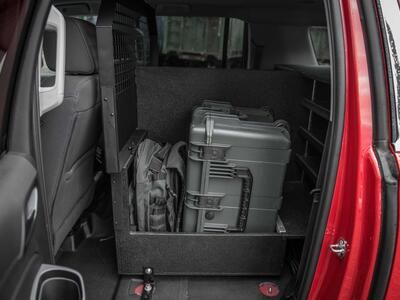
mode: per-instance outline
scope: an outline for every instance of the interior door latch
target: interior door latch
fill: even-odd
[[[330,244],[329,246],[331,251],[335,254],[340,258],[343,259],[348,251],[348,249],[349,245],[347,241],[342,238],[338,240],[339,241],[335,244]]]

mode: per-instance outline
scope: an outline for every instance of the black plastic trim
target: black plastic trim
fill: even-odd
[[[22,59],[23,49],[25,46],[25,41],[29,31],[29,22],[34,8],[34,4],[28,1],[24,1],[20,8],[20,12],[18,16],[20,20],[16,25],[13,35],[13,39],[10,44],[7,50],[7,56],[3,64],[0,74],[0,151],[3,155],[9,148],[8,142],[9,136],[8,136],[10,129],[9,127],[11,111],[14,99],[14,93],[16,89],[16,82]]]
[[[34,166],[38,172],[36,184],[38,188],[40,201],[41,218],[40,222],[43,222],[47,229],[41,233],[40,239],[43,244],[40,247],[46,262],[54,262],[52,244],[48,242],[51,238],[51,231],[48,212],[44,182],[44,177],[42,167],[42,159],[40,145],[40,128],[37,80],[38,74],[37,70],[39,53],[42,37],[49,12],[51,4],[51,0],[44,0],[39,2],[35,5],[31,14],[32,18],[27,29],[26,38],[23,45],[20,66],[16,77],[14,95],[14,101],[10,116],[9,133],[9,147],[10,151],[21,153],[29,153],[30,155],[26,157]]]
[[[312,236],[307,238],[310,240],[309,252],[303,254],[302,261],[304,274],[299,274],[300,282],[296,292],[297,299],[307,299],[311,287],[319,257],[329,214],[335,185],[339,159],[341,150],[344,121],[346,80],[345,67],[344,38],[340,2],[324,0],[328,27],[328,32],[330,37],[332,73],[331,94],[332,103],[331,116],[332,118],[330,134],[327,138],[326,144],[328,148],[326,166],[319,176],[323,176],[321,193],[321,197],[317,208],[316,217],[312,230]]]
[[[382,217],[379,248],[372,282],[369,295],[371,299],[384,299],[390,277],[390,272],[392,265],[396,243],[398,212],[397,196],[398,190],[398,171],[395,158],[392,153],[389,145],[391,141],[390,130],[388,127],[390,106],[387,100],[388,94],[386,89],[387,85],[386,83],[385,68],[386,63],[382,49],[383,41],[379,28],[381,28],[377,18],[378,12],[374,2],[361,0],[362,21],[364,26],[364,33],[366,41],[372,100],[373,123],[373,127],[375,154],[378,160],[382,178]]]
[[[396,244],[397,224],[397,213],[398,207],[397,203],[398,181],[398,172],[395,159],[387,146],[387,143],[382,142],[375,144],[375,154],[377,158],[382,178],[382,209],[380,239],[378,252],[372,281],[369,295],[370,299],[384,299],[389,281]]]
[[[15,65],[15,76],[9,95],[12,100],[8,130],[8,150],[21,160],[25,160],[32,165],[32,169],[37,168],[37,157],[38,153],[35,144],[35,125],[38,121],[35,117],[35,106],[37,106],[37,94],[36,81],[39,52],[41,40],[51,2],[50,0],[42,1],[26,1],[31,4],[24,20],[24,34],[20,37],[18,61]],[[24,247],[21,256],[15,264],[0,291],[0,299],[28,299],[32,282],[37,271],[38,264],[51,262],[51,252],[49,240],[49,233],[46,229],[47,221],[45,204],[43,200],[43,188],[39,185],[39,192],[36,222],[32,226],[32,234],[28,242]],[[20,180],[14,181],[12,185],[17,185],[17,191],[20,184],[24,189],[28,187]],[[32,180],[32,187],[36,187],[38,183],[36,176]],[[25,177],[29,175],[24,172],[18,172],[18,176]],[[7,188],[8,193],[13,188]]]
[[[222,67],[225,68],[226,68],[227,64],[227,56],[228,44],[229,32],[230,22],[229,18],[225,18],[224,21],[224,27],[223,40],[222,59]]]

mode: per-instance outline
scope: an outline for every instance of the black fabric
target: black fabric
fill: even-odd
[[[280,292],[276,297],[269,297],[268,299],[283,299],[287,289],[291,276],[289,269],[285,268],[284,274],[280,277],[167,277],[157,277],[157,273],[155,269],[155,288],[152,300],[201,300],[205,299],[222,300],[230,299],[239,300],[249,300],[266,299],[259,291],[259,284],[265,282],[271,282],[279,286]],[[138,277],[127,277],[125,276],[121,278],[118,289],[115,295],[115,300],[138,300],[141,298],[135,294],[135,288],[142,283],[142,278]]]
[[[57,264],[75,269],[80,272],[84,279],[86,294],[88,300],[95,300],[99,299],[106,300],[128,300],[141,299],[134,294],[134,289],[142,280],[144,276],[132,277],[126,276],[120,277],[117,273],[115,258],[115,247],[113,239],[103,241],[99,240],[90,239],[85,241],[78,251],[73,253],[69,252],[61,253],[56,262]],[[171,299],[175,300],[192,299],[241,299],[245,300],[258,299],[266,299],[260,293],[258,289],[258,284],[262,282],[268,281],[276,283],[280,288],[281,292],[278,297],[269,299],[281,299],[284,294],[291,277],[290,271],[285,267],[280,277],[179,277],[157,276],[157,269],[155,272],[156,290],[153,299],[159,299],[166,300]]]
[[[178,68],[170,67],[136,67],[136,77],[138,100],[138,124],[139,128],[148,130],[150,138],[173,143],[180,140],[187,141],[192,109],[206,99],[211,100],[230,101],[234,106],[255,107],[269,106],[274,111],[275,119],[282,119],[288,121],[291,129],[292,153],[300,153],[304,146],[304,142],[298,134],[299,127],[307,124],[307,112],[301,105],[302,97],[307,94],[307,81],[298,74],[290,71],[259,71],[253,70],[221,69]],[[289,166],[287,179],[297,179],[299,175],[297,166],[293,164]]]
[[[136,78],[138,98],[138,105],[139,127],[148,130],[151,136],[159,140],[174,142],[187,139],[192,108],[206,99],[232,102],[234,106],[255,107],[268,106],[273,109],[276,119],[282,119],[288,121],[293,129],[298,128],[298,120],[302,112],[299,99],[305,94],[304,81],[298,74],[288,71],[257,71],[183,68],[163,67],[136,67]]]
[[[86,21],[74,18],[65,18],[66,24],[66,52],[65,69],[66,73],[71,74],[90,75],[98,72],[98,58],[97,51],[96,28],[94,25]]]
[[[278,234],[231,234],[167,233],[132,233],[127,230],[124,234],[117,235],[116,240],[119,254],[118,261],[120,274],[131,275],[142,274],[144,266],[153,266],[159,275],[267,275],[279,275],[281,271],[286,247],[286,239]]]

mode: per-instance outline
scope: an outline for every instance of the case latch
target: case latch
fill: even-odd
[[[343,259],[345,256],[348,250],[348,247],[349,245],[347,241],[343,239],[339,239],[337,243],[336,244],[332,244],[329,246],[331,251],[335,254],[340,258]]]
[[[200,158],[205,160],[224,161],[225,161],[225,154],[226,148],[219,147],[213,146],[204,145],[201,149]]]
[[[216,196],[212,196],[206,195],[202,196],[198,195],[199,196],[195,196],[196,200],[194,200],[195,206],[198,206],[196,207],[202,209],[215,210],[220,210],[220,205],[222,197]]]

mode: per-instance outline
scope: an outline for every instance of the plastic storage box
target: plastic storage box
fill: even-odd
[[[233,106],[230,102],[218,101],[208,100],[204,100],[201,105],[193,111],[193,115],[199,114],[201,110],[202,111],[213,112],[218,112],[232,115],[236,115],[241,120],[253,121],[260,122],[270,122],[270,123],[274,121],[274,115],[271,109],[267,106],[259,108],[237,107]]]
[[[188,232],[275,232],[277,213],[282,203],[282,188],[288,162],[290,158],[290,136],[285,122],[279,121],[272,123],[270,119],[256,118],[263,121],[252,121],[252,115],[259,116],[266,113],[252,108],[247,118],[243,120],[238,113],[231,113],[241,109],[215,110],[202,106],[194,110],[191,124],[188,154],[186,195],[183,222],[183,231]]]

